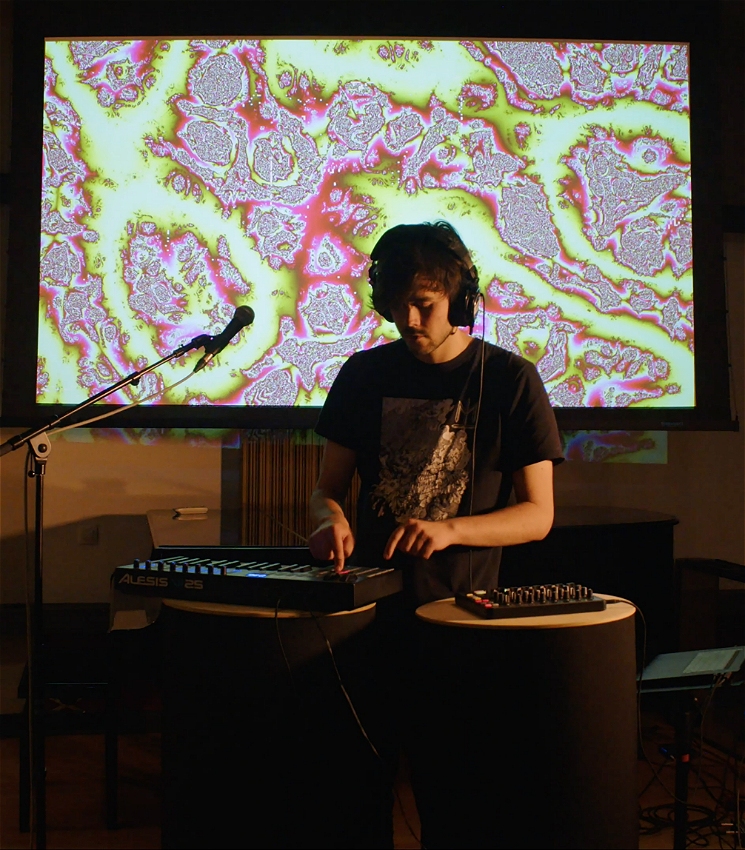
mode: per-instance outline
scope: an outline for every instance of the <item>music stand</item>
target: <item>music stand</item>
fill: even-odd
[[[641,693],[667,693],[679,695],[673,704],[676,766],[675,771],[674,820],[674,850],[685,850],[688,821],[688,784],[694,708],[693,691],[710,690],[726,681],[740,671],[745,661],[745,646],[734,646],[723,648],[667,653],[656,656],[639,676]]]

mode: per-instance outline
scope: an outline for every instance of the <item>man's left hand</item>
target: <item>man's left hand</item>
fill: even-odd
[[[444,549],[454,542],[454,532],[450,521],[430,521],[409,519],[397,527],[389,538],[383,553],[385,559],[390,559],[396,549],[410,555],[423,558],[429,558],[433,552]]]

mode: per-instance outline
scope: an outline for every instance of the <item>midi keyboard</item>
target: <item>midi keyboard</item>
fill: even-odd
[[[307,563],[308,549],[261,547],[195,547],[188,549],[163,547],[155,550],[152,558],[115,568],[112,578],[113,588],[126,593],[198,601],[324,612],[352,610],[402,590],[402,578],[399,570],[356,567],[348,567],[341,573],[336,573],[332,565],[317,562]]]
[[[563,583],[500,588],[488,591],[480,590],[466,594],[456,594],[455,601],[458,606],[485,619],[497,619],[540,616],[598,611],[605,610],[606,600],[595,596],[590,588],[576,583]]]

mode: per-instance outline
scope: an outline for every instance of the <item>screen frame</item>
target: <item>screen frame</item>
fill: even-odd
[[[551,38],[564,40],[688,42],[692,87],[690,91],[693,220],[696,407],[692,408],[553,408],[560,428],[599,430],[736,430],[731,411],[723,241],[719,86],[727,82],[720,78],[716,46],[719,22],[718,3],[571,3],[460,3],[457,20],[431,18],[423,28],[420,4],[379,4],[373,8],[334,3],[288,3],[280,25],[272,11],[254,10],[247,3],[239,21],[227,10],[237,6],[219,2],[209,4],[156,2],[148,4],[147,19],[132,14],[132,3],[59,2],[13,3],[13,99],[9,245],[1,426],[36,427],[71,409],[69,405],[38,405],[35,400],[38,299],[44,38],[225,36],[226,19],[233,34],[264,36],[427,38]],[[101,427],[313,428],[321,408],[224,406],[145,406],[124,411],[118,405],[96,405],[96,414],[115,409],[117,414],[101,422]]]

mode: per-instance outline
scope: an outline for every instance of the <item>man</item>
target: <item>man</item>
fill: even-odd
[[[553,521],[553,465],[561,460],[561,446],[553,412],[535,367],[527,360],[465,333],[460,327],[473,327],[479,295],[477,273],[466,247],[450,224],[440,222],[397,226],[383,234],[371,254],[372,306],[398,329],[402,339],[355,354],[341,367],[315,429],[328,441],[310,508],[316,527],[308,542],[314,557],[333,561],[338,572],[352,556],[363,566],[392,565],[402,570],[404,593],[378,602],[373,657],[365,674],[369,690],[359,692],[359,707],[366,731],[389,767],[359,795],[370,800],[373,835],[360,836],[355,846],[392,847],[391,788],[400,746],[407,750],[425,847],[453,847],[468,811],[468,799],[459,807],[442,794],[443,742],[453,733],[432,720],[426,667],[437,653],[422,643],[413,613],[418,605],[464,591],[497,587],[501,547],[544,538]],[[344,502],[356,468],[361,478],[356,538],[344,511]]]
[[[342,368],[330,392],[316,429],[327,441],[320,476],[310,504],[316,528],[308,543],[315,558],[333,559],[339,571],[354,551],[360,564],[371,567],[386,561],[402,569],[408,598],[413,606],[462,591],[496,587],[501,547],[544,538],[553,521],[553,464],[561,460],[561,446],[553,413],[536,369],[526,360],[465,333],[458,325],[473,325],[479,281],[467,250],[450,224],[439,223],[396,226],[383,235],[371,253],[372,306],[395,323],[402,340],[354,354]],[[357,542],[342,508],[355,468],[361,475]]]

